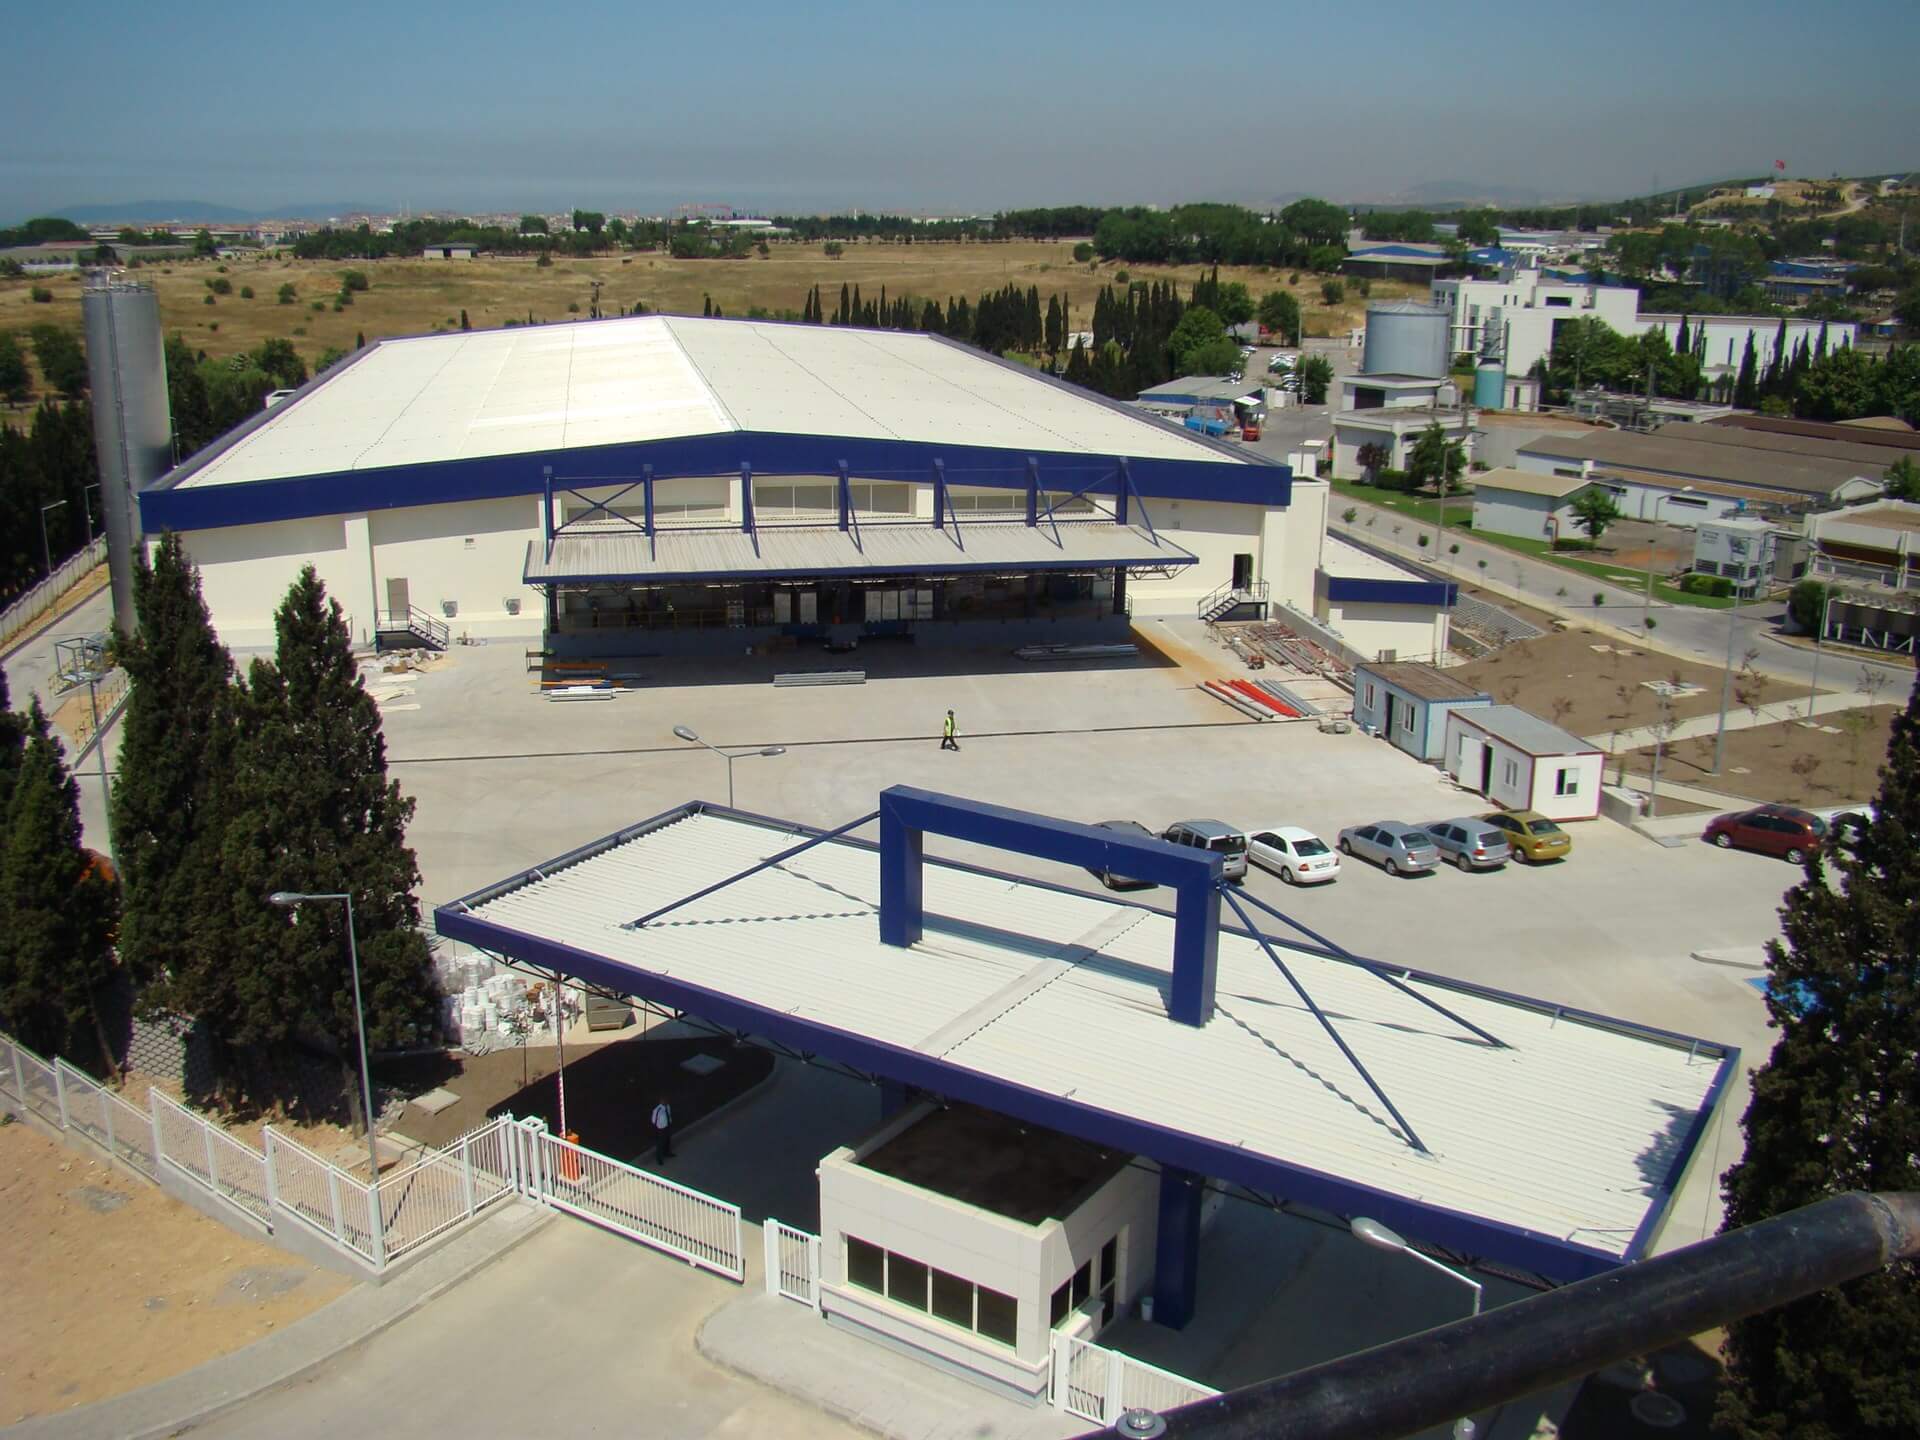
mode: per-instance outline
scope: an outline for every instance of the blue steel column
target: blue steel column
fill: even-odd
[[[651,538],[655,532],[654,481],[653,466],[649,464],[644,466],[642,480],[644,511],[643,515],[644,533]]]
[[[1116,481],[1116,504],[1115,515],[1117,523],[1123,525],[1128,523],[1128,506],[1131,481],[1127,459],[1121,458],[1118,463],[1118,469]]]
[[[543,538],[546,561],[551,561],[554,528],[553,519],[552,466],[542,466],[543,486]]]
[[[880,810],[880,940],[885,944],[905,947],[918,943],[923,937],[923,831],[903,819],[883,791]]]
[[[1027,463],[1026,514],[1025,524],[1031,527],[1037,525],[1039,484],[1037,457],[1029,456]]]
[[[845,532],[849,527],[851,504],[849,466],[847,461],[841,459],[838,463],[837,501],[837,528]]]
[[[755,529],[755,521],[753,501],[752,472],[750,464],[742,463],[741,468],[743,531],[752,534]]]
[[[1199,1027],[1206,1026],[1214,1010],[1220,901],[1216,860],[1213,881],[1185,880],[1176,885],[1176,908],[1170,1018],[1179,1023]]]
[[[1200,1247],[1201,1202],[1204,1195],[1204,1178],[1193,1172],[1163,1165],[1160,1180],[1154,1280],[1154,1321],[1174,1330],[1184,1329],[1193,1316],[1196,1302]]]
[[[933,524],[936,529],[944,525],[947,502],[946,479],[944,461],[936,458],[933,462]]]

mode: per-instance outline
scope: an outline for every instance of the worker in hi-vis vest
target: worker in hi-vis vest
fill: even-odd
[[[956,737],[956,724],[953,709],[948,709],[945,716],[942,740],[940,748],[944,751],[949,750],[958,752],[959,748]]]

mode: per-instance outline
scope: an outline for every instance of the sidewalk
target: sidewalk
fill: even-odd
[[[1094,1424],[1044,1406],[1028,1406],[842,1330],[798,1302],[749,1290],[711,1314],[695,1335],[698,1352],[723,1367],[805,1401],[861,1427],[898,1440],[1061,1440],[1097,1429]],[[749,1253],[759,1253],[757,1228],[749,1237]]]
[[[331,1303],[273,1335],[172,1378],[60,1415],[40,1417],[0,1428],[2,1440],[93,1440],[106,1434],[128,1440],[173,1435],[295,1379],[384,1330],[499,1259],[553,1218],[551,1211],[508,1200],[381,1285],[363,1283]]]

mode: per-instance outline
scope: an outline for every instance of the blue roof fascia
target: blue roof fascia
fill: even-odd
[[[555,484],[580,483],[580,477],[638,476],[652,464],[656,481],[678,477],[738,475],[744,463],[757,475],[834,475],[844,461],[855,478],[926,480],[936,459],[945,461],[948,482],[1024,490],[1029,457],[1039,462],[1041,485],[1115,494],[1114,458],[1080,453],[1014,451],[907,441],[797,435],[769,432],[727,432],[663,441],[499,456],[184,489],[174,482],[139,494],[144,529],[196,530],[544,493],[542,469],[552,467]],[[1135,487],[1144,497],[1284,506],[1290,502],[1291,472],[1284,467],[1128,457]]]
[[[1571,1240],[1384,1193],[1367,1186],[1024,1087],[927,1056],[487,922],[466,910],[688,815],[705,811],[799,836],[820,833],[815,827],[704,802],[689,802],[434,909],[438,933],[620,993],[640,995],[745,1034],[1081,1138],[1343,1215],[1364,1213],[1420,1239],[1469,1257],[1501,1263],[1563,1283],[1609,1272],[1625,1261]],[[1720,1056],[1720,1068],[1632,1244],[1640,1248],[1651,1241],[1737,1067],[1739,1050],[1698,1038],[1396,965],[1401,976]],[[942,858],[940,865],[1075,895],[1069,887]],[[1288,946],[1345,961],[1320,946],[1289,940]],[[846,836],[839,842],[878,852],[877,843]],[[1160,907],[1114,900],[1170,916]],[[1222,924],[1223,931],[1246,936],[1243,927]],[[1626,1260],[1642,1257],[1631,1247]]]
[[[1653,1201],[1625,1252],[1625,1259],[1630,1263],[1644,1258],[1666,1220],[1692,1162],[1700,1153],[1707,1131],[1727,1096],[1732,1079],[1737,1075],[1741,1054],[1739,1048],[1729,1047],[1724,1050],[1715,1076],[1703,1101],[1692,1117],[1678,1150],[1653,1192]]]
[[[943,563],[912,565],[745,569],[725,571],[664,572],[613,572],[528,579],[523,565],[523,583],[532,586],[568,586],[602,584],[657,583],[716,584],[801,577],[822,579],[835,578],[935,577],[976,573],[1079,572],[1134,568],[1153,569],[1196,564],[1197,557],[1184,553],[1161,558],[1118,560],[1084,559],[1040,562],[1010,561]]]
[[[1338,602],[1424,605],[1451,608],[1457,600],[1458,588],[1455,584],[1435,581],[1371,579],[1329,576],[1327,599]]]

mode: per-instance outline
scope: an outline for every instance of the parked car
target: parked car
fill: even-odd
[[[1829,832],[1826,821],[1808,811],[1781,805],[1764,805],[1753,809],[1716,816],[1706,827],[1702,838],[1722,848],[1742,848],[1776,856],[1797,865],[1818,852]]]
[[[1120,891],[1134,891],[1155,888],[1156,882],[1130,878],[1108,871],[1087,867],[1089,872],[1109,890]],[[1138,822],[1129,820],[1110,820],[1097,823],[1097,827],[1135,838],[1153,839],[1157,838],[1149,828]]]
[[[1439,853],[1431,838],[1419,828],[1397,821],[1382,821],[1343,829],[1338,835],[1338,848],[1345,854],[1377,862],[1391,875],[1423,873],[1433,871],[1439,863]]]
[[[1173,843],[1191,846],[1221,854],[1223,862],[1223,877],[1230,881],[1242,881],[1246,873],[1248,837],[1240,829],[1217,820],[1200,819],[1178,822],[1163,831],[1160,838]]]
[[[1572,852],[1572,838],[1554,821],[1531,809],[1488,813],[1478,818],[1502,831],[1508,842],[1513,858],[1527,864],[1566,859]]]
[[[1274,826],[1253,831],[1249,837],[1248,856],[1254,863],[1275,874],[1287,885],[1329,883],[1338,877],[1339,857],[1325,842],[1308,830],[1295,826]]]
[[[1813,812],[1827,824],[1830,838],[1849,836],[1855,838],[1864,833],[1877,817],[1877,811],[1871,803],[1855,806],[1839,807]]]
[[[1461,871],[1501,868],[1512,856],[1506,831],[1484,820],[1468,817],[1428,824],[1423,827],[1444,859],[1451,859]]]

